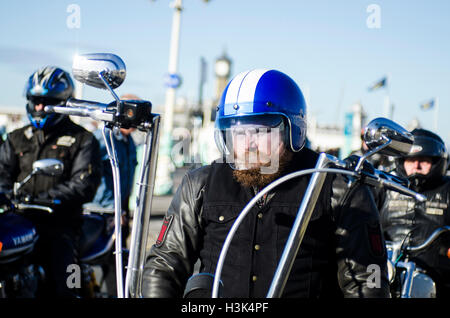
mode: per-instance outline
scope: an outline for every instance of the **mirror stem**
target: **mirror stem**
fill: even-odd
[[[22,188],[23,185],[29,181],[34,174],[36,174],[38,169],[35,169],[23,180],[19,183],[15,183],[14,185],[13,192],[14,196],[18,195],[18,191]]]
[[[107,72],[104,70],[98,73],[100,78],[103,82],[105,86],[110,92],[116,101],[116,116],[119,116],[121,112],[121,103],[120,99],[116,94],[109,84],[107,80],[105,79],[104,74]]]
[[[104,74],[107,72],[104,70],[100,72],[99,71],[99,76],[102,81],[107,89],[108,89],[116,101],[118,106],[120,103],[120,99],[116,94],[109,84],[107,80],[105,79]]]
[[[354,171],[359,171],[364,162],[368,158],[377,152],[388,146],[390,143],[391,145],[392,140],[387,138],[384,136],[381,137],[386,140],[386,143],[383,144],[369,151],[360,157],[360,158],[356,166]]]

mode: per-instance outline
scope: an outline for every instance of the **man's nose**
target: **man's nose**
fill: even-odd
[[[252,149],[256,147],[256,141],[255,134],[251,132],[246,132],[245,143],[247,149]]]
[[[414,163],[414,168],[417,170],[421,170],[422,168],[422,162],[419,160],[415,160]]]
[[[423,161],[419,161],[418,163],[418,167],[419,169],[423,169],[425,167],[423,166],[427,164],[427,163]]]

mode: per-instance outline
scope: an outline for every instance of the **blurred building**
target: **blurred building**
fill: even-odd
[[[0,137],[4,138],[6,134],[29,123],[29,122],[26,116],[25,106],[22,107],[18,106],[0,106]]]
[[[322,125],[318,123],[317,118],[313,115],[309,115],[308,120],[307,137],[310,144],[310,148],[320,152],[338,153],[341,158],[346,157],[351,151],[359,149],[361,146],[361,132],[365,124],[366,118],[362,104],[358,102],[351,106],[351,111],[346,113],[343,125]]]

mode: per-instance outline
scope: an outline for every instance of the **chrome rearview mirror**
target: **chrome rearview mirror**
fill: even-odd
[[[28,175],[20,182],[15,182],[13,186],[13,192],[15,196],[16,196],[21,188],[25,184],[30,180],[32,176],[37,175],[58,176],[62,175],[64,169],[64,165],[60,160],[48,158],[49,159],[42,159],[34,162],[32,166],[32,172]]]
[[[401,126],[389,119],[380,117],[373,120],[366,126],[364,134],[364,140],[366,144],[371,151],[377,149],[377,152],[384,155],[397,157],[405,155],[409,153],[413,145],[414,139],[413,135]]]
[[[52,176],[57,176],[62,175],[64,168],[64,167],[63,163],[59,160],[55,159],[52,159],[48,158],[50,159],[42,159],[34,162],[32,166],[33,174],[40,174]]]
[[[119,56],[109,53],[94,53],[90,54],[76,55],[73,61],[72,70],[74,78],[79,81],[93,87],[105,89],[114,89],[120,86],[124,82],[126,75],[126,69],[125,64]]]

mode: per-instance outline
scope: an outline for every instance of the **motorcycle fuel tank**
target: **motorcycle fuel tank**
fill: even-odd
[[[25,218],[19,215],[11,213],[0,215],[0,240],[1,244],[0,257],[0,264],[14,261],[16,259],[21,255],[31,251],[38,237],[36,230],[32,223]]]

